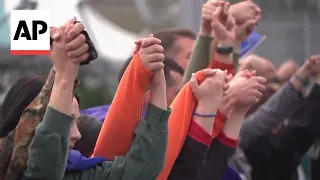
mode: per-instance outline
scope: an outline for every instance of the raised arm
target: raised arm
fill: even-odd
[[[79,63],[87,59],[88,55],[87,51],[88,47],[84,42],[78,39],[85,39],[80,34],[84,28],[82,24],[73,25],[77,19],[73,18],[67,22],[59,29],[51,29],[51,35],[58,32],[61,37],[54,40],[50,57],[53,63],[56,75],[55,77],[50,99],[48,107],[44,106],[41,108],[47,109],[42,122],[38,126],[35,131],[35,135],[29,149],[29,154],[27,168],[24,174],[24,179],[28,179],[32,180],[39,179],[50,179],[54,180],[63,178],[66,166],[66,160],[72,140],[69,144],[70,131],[71,127],[75,128],[79,134],[75,120],[71,113],[73,101],[73,94],[74,84],[79,68]],[[74,45],[67,52],[66,47],[70,44]],[[66,37],[70,37],[71,41],[66,45]],[[68,52],[73,54],[73,57],[68,57]],[[39,117],[39,121],[41,121],[43,117]],[[67,35],[64,31],[69,32]]]
[[[8,172],[6,176],[11,179],[17,179],[23,172],[27,167],[28,153],[28,149],[31,142],[34,136],[35,129],[42,119],[48,104],[53,85],[55,78],[55,74],[54,70],[51,70],[46,81],[39,94],[27,107],[24,111],[21,116],[18,124],[15,130],[10,133],[7,138],[14,140],[12,149],[14,149],[11,155],[11,160],[9,165]],[[77,91],[78,83],[72,83],[75,94]],[[58,36],[54,38],[60,38]]]
[[[115,156],[121,156],[126,154],[130,148],[135,135],[134,133],[135,129],[141,120],[141,115],[143,104],[143,98],[150,84],[150,79],[155,71],[162,69],[163,65],[162,63],[163,59],[163,47],[159,45],[161,43],[159,39],[150,36],[150,37],[141,39],[136,42],[137,46],[137,50],[134,55],[121,80],[116,93],[105,120],[101,130],[95,147],[93,156],[96,157],[100,156],[105,157],[110,160],[113,160]],[[126,123],[126,127],[122,125]]]
[[[309,61],[307,61],[303,66],[299,68],[297,72],[288,82],[284,84],[282,88],[275,93],[266,103],[256,110],[253,114],[249,115],[244,122],[241,132],[240,146],[245,149],[253,142],[259,137],[271,131],[272,127],[281,122],[292,113],[294,109],[296,109],[303,100],[302,93],[305,88],[304,81],[308,80],[312,73],[310,67],[312,66]]]
[[[228,94],[224,97],[219,110],[225,114],[227,119],[222,130],[217,137],[211,144],[206,158],[204,166],[202,170],[199,174],[199,178],[204,180],[208,179],[221,179],[227,167],[228,161],[232,156],[236,150],[240,131],[245,115],[251,105],[257,101],[261,96],[261,92],[264,88],[264,84],[266,80],[264,78],[255,76],[247,77],[245,72],[241,72],[229,82],[230,86]],[[214,171],[211,169],[215,169]]]
[[[150,85],[151,91],[151,95],[145,119],[141,121],[134,131],[135,137],[128,152],[127,152],[125,156],[116,156],[114,162],[104,162],[102,166],[98,166],[87,171],[79,172],[80,179],[94,179],[98,178],[121,179],[155,179],[162,169],[164,164],[166,148],[167,148],[168,128],[168,120],[170,112],[167,110],[166,97],[166,86],[163,68],[164,66],[162,62],[164,58],[163,54],[156,54],[160,58],[156,65],[159,69],[155,71],[151,79]],[[151,37],[146,41],[142,41],[141,48],[149,47],[151,40],[156,40]],[[163,48],[158,44],[154,44],[153,48]],[[72,172],[66,176],[67,179],[73,177]]]
[[[146,114],[145,120],[142,120],[134,132],[136,136],[129,151],[125,156],[116,158],[113,165],[109,178],[120,179],[155,179],[161,171],[164,165],[166,148],[167,148],[168,134],[168,120],[170,112],[168,111],[166,93],[166,83],[163,69],[164,65],[163,66],[164,54],[156,54],[161,58],[156,65],[158,70],[155,71],[150,82],[151,94]],[[151,41],[142,41],[141,48],[146,48],[150,46]],[[156,43],[153,48],[160,49],[163,47]],[[153,40],[152,34],[148,39],[149,40]]]
[[[184,84],[186,84],[190,80],[192,73],[194,73],[203,69],[207,68],[210,63],[211,59],[211,43],[213,39],[212,36],[212,30],[211,26],[212,14],[214,10],[221,2],[212,2],[208,1],[203,5],[202,9],[201,24],[198,36],[193,50],[191,56],[186,72],[184,74]]]

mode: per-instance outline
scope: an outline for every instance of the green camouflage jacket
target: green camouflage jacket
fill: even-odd
[[[7,137],[0,139],[0,180],[16,180],[21,177],[27,166],[28,154],[28,149],[30,144],[33,139],[36,127],[42,120],[48,104],[54,81],[54,77],[55,73],[52,69],[49,74],[48,78],[46,82],[38,96],[32,101],[23,112],[21,116],[18,124],[15,130],[10,132]],[[79,81],[75,81],[74,93],[78,93],[77,92]]]

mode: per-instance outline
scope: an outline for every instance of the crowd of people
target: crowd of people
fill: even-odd
[[[128,58],[119,74],[119,84],[111,105],[94,107],[80,111],[81,96],[77,93],[79,82],[77,78],[80,64],[89,59],[88,36],[83,35],[84,25],[73,17],[58,28],[50,28],[50,34],[52,41],[50,58],[53,65],[47,77],[32,75],[23,77],[12,86],[1,106],[0,113],[0,180],[7,180],[103,180],[107,179],[140,180],[291,180],[307,180],[310,176],[302,165],[302,160],[311,146],[317,142],[320,126],[320,108],[317,104],[320,100],[320,55],[312,55],[300,67],[291,59],[276,69],[271,61],[253,54],[246,57],[246,52],[250,51],[250,38],[258,33],[255,30],[261,18],[261,9],[253,2],[249,0],[233,4],[220,0],[206,2],[202,8],[201,24],[198,35],[187,29],[164,29],[136,41],[132,57]],[[317,79],[313,85],[310,81],[311,78]]]

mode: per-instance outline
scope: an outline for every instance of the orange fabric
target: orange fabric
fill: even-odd
[[[134,131],[140,121],[143,104],[143,98],[147,89],[150,79],[153,73],[147,70],[142,63],[138,54],[135,54],[132,60],[128,66],[121,80],[111,105],[104,122],[94,150],[93,157],[97,157],[98,156],[107,158],[109,160],[113,160],[115,156],[125,155],[129,150],[133,140],[134,136]]]
[[[214,60],[212,60],[210,66],[209,64],[209,68],[215,69],[228,70],[228,73],[232,73],[230,74],[234,75],[234,65],[229,63],[225,63]]]
[[[166,180],[184,144],[192,119],[192,114],[197,105],[197,101],[188,82],[181,90],[175,99],[171,106],[172,111],[169,120],[169,127],[168,144],[165,164],[164,168],[161,173],[156,180]],[[203,71],[200,71],[195,74],[199,84],[203,82],[205,78]]]

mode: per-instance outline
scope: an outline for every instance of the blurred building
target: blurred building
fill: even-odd
[[[83,21],[99,52],[100,60],[85,68],[82,68],[84,81],[87,86],[93,88],[105,83],[111,92],[115,91],[117,84],[117,77],[118,71],[126,58],[130,56],[133,46],[133,40],[161,28],[176,27],[190,28],[197,33],[200,24],[201,6],[207,0],[66,0],[56,0],[52,1],[44,0],[0,0],[0,18],[4,19],[6,14],[12,9],[18,6],[28,6],[28,3],[32,2],[36,3],[38,9],[50,9],[52,16],[52,21],[54,26],[58,26],[70,17],[75,15]],[[263,35],[267,35],[267,39],[257,50],[257,54],[270,59],[277,65],[289,58],[295,59],[301,64],[310,55],[319,52],[318,43],[320,40],[319,32],[320,28],[319,14],[320,8],[320,0],[254,0],[262,8],[262,20],[258,27],[258,31]],[[0,63],[0,78],[3,82],[0,85],[0,91],[4,93],[6,88],[10,87],[10,83],[27,73],[38,71],[37,69],[45,66],[49,68],[49,62],[43,58],[25,57],[10,57],[9,52],[9,25],[5,20],[0,25],[0,43],[2,47]],[[233,2],[237,2],[237,0],[229,0]],[[24,62],[28,60],[27,64]]]
[[[320,0],[267,0],[254,0],[262,8],[262,20],[258,28],[259,33],[267,35],[267,40],[258,48],[257,53],[260,55],[270,59],[278,65],[289,57],[296,59],[300,64],[310,55],[319,52],[318,43],[320,40],[320,36],[318,33],[320,26],[319,20]],[[192,0],[135,0],[131,1],[123,0],[110,0],[106,1],[98,0],[90,0],[91,6],[96,9],[109,19],[124,28],[136,33],[146,32],[165,27],[187,27],[197,32],[200,24],[200,16],[202,4],[207,0],[200,0],[196,1]],[[237,0],[233,0],[230,2],[237,2]]]

